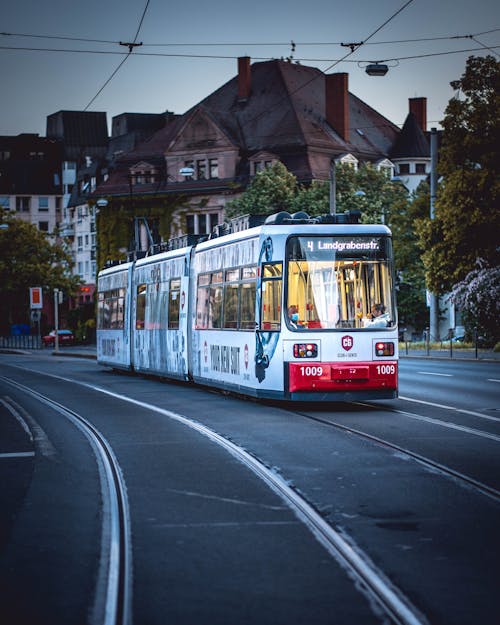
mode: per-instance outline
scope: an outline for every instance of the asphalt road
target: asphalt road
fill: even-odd
[[[88,419],[111,445],[125,483],[131,532],[130,623],[145,624],[287,623],[354,625],[395,622],[340,560],[322,544],[306,522],[273,488],[226,448],[177,417],[187,417],[246,451],[301,496],[408,609],[416,624],[471,625],[494,622],[498,611],[499,507],[500,474],[499,363],[402,360],[399,400],[330,406],[282,406],[257,403],[193,387],[115,373],[100,368],[92,361],[39,354],[0,356],[0,474],[2,481],[0,508],[0,623],[101,623],[106,500],[95,450],[80,429],[60,412],[11,382],[31,388]]]

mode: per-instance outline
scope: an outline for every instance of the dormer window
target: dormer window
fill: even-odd
[[[351,166],[356,171],[358,170],[359,162],[359,160],[353,155],[349,153],[347,153],[342,156],[337,158],[335,162]]]
[[[267,152],[260,152],[255,154],[249,159],[250,171],[250,175],[255,175],[260,172],[268,168],[272,167],[273,164],[279,160],[274,154]]]
[[[399,166],[399,174],[409,174],[410,172],[410,167],[409,163],[400,163]]]
[[[132,185],[141,185],[152,184],[156,182],[157,178],[157,168],[150,164],[145,162],[141,162],[130,168],[130,179]]]
[[[394,171],[395,167],[393,163],[388,159],[383,159],[376,162],[376,169],[381,172],[384,173],[387,178],[390,179],[394,177]]]

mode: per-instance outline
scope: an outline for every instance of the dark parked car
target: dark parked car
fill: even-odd
[[[62,329],[58,330],[59,346],[68,345],[74,345],[74,337],[73,333],[69,330]],[[55,336],[56,332],[53,330],[47,335],[42,337],[42,342],[45,347],[55,346]]]

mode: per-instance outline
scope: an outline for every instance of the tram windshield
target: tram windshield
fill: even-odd
[[[392,279],[392,251],[390,238],[386,236],[367,236],[291,237],[287,243],[286,259],[287,283],[286,299],[287,323],[291,329],[366,329],[395,327],[397,321]]]

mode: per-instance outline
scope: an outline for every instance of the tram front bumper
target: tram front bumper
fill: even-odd
[[[398,386],[398,360],[382,360],[375,362],[330,363],[324,362],[296,362],[288,363],[288,393],[307,392],[351,392],[360,391],[391,390],[396,391]]]

